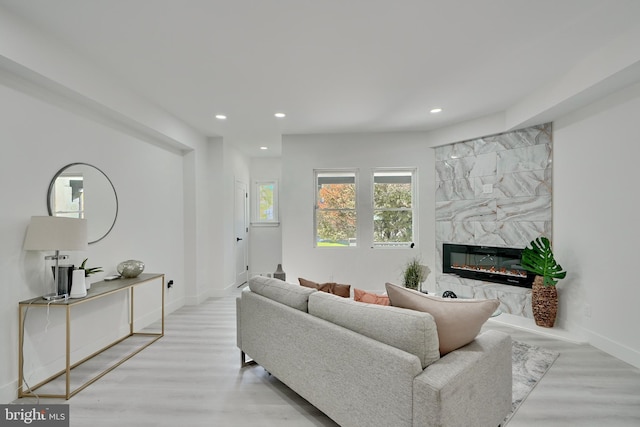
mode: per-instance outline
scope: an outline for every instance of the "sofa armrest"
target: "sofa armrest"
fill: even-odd
[[[511,336],[502,332],[489,330],[478,335],[474,341],[463,347],[450,353],[427,367],[423,372],[414,379],[413,412],[414,426],[499,426],[511,408],[512,392],[512,353]]]
[[[240,318],[241,306],[241,297],[237,297],[236,300],[236,341],[237,347],[242,351],[241,332],[240,334],[241,328]]]

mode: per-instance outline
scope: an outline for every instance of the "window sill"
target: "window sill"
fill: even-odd
[[[280,222],[252,222],[251,225],[253,227],[278,227],[280,226]]]

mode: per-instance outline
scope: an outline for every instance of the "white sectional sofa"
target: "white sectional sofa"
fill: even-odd
[[[237,344],[241,352],[243,366],[247,356],[342,426],[382,427],[423,426],[499,426],[511,408],[511,338],[506,334],[495,331],[482,332],[471,343],[440,357],[436,324],[430,314],[402,308],[362,303],[275,279],[255,277],[237,300]]]

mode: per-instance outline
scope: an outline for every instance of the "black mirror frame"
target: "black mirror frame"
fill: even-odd
[[[111,231],[115,225],[118,215],[119,206],[118,197],[115,187],[109,177],[100,169],[94,165],[83,162],[74,162],[66,165],[56,172],[50,183],[47,193],[47,208],[49,216],[53,216],[53,212],[51,204],[51,195],[57,178],[67,169],[73,166],[82,165],[91,167],[95,169],[101,173],[107,180],[113,190],[116,204],[115,209],[115,213],[113,221],[108,229],[102,236],[95,240],[87,242],[89,244],[96,243],[105,238]]]

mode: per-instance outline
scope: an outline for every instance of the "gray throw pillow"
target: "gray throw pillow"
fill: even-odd
[[[431,314],[435,320],[437,326],[441,357],[442,356],[473,341],[480,331],[481,327],[499,306],[500,302],[496,299],[481,299],[443,298],[424,294],[420,292],[395,285],[390,283],[386,283],[386,289],[392,306],[416,310]]]

